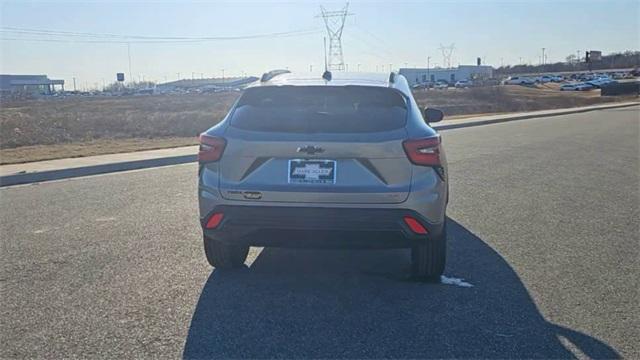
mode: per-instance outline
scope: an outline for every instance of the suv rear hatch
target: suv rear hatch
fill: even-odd
[[[395,89],[379,87],[353,86],[267,86],[247,89],[231,114],[230,123],[224,135],[227,144],[220,162],[219,186],[222,196],[229,200],[304,203],[398,203],[405,201],[410,190],[412,166],[404,152],[401,142],[407,137],[406,130],[407,106],[404,96]]]

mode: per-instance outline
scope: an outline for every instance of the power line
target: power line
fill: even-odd
[[[367,35],[373,39],[374,43],[373,47],[375,47],[383,52],[387,53],[390,57],[396,57],[398,53],[394,53],[391,51],[392,47],[385,41],[371,32],[360,26],[355,23],[354,27],[362,32],[362,33]],[[370,44],[369,40],[363,40]]]
[[[157,36],[127,35],[62,31],[10,27],[0,27],[0,33],[11,34],[10,37],[4,37],[3,40],[14,40],[56,42],[100,43],[166,43],[189,42],[221,41],[284,37],[310,35],[319,33],[320,29],[304,29],[289,31],[258,34],[231,36],[181,36],[177,37]],[[55,37],[46,39],[40,38],[30,38],[16,37],[16,34],[38,36],[43,36]],[[70,38],[80,38],[78,39],[68,39]]]
[[[385,51],[378,46],[375,46],[365,38],[361,36],[354,32],[348,33],[347,39],[351,39],[356,41],[351,41],[351,46],[353,46],[360,49],[359,53],[369,55],[376,57],[381,60],[386,61],[393,58],[392,54],[387,52],[386,57],[380,54]]]
[[[380,53],[385,53],[385,56],[392,58],[396,57],[396,54],[393,53],[388,49],[384,46],[371,41],[362,35],[361,35],[356,32],[352,32],[348,34],[356,37],[359,42],[356,42],[366,45],[373,50]]]
[[[130,41],[124,40],[120,41],[94,40],[79,40],[57,39],[27,38],[5,37],[0,37],[0,41],[15,41],[38,42],[63,43],[77,43],[100,44],[128,44],[126,43],[135,44],[191,44],[208,42],[217,40],[181,40],[153,41]],[[317,34],[320,32],[317,31],[313,32],[278,36],[272,38],[284,38]],[[244,38],[235,40],[247,40],[256,39],[258,38]]]

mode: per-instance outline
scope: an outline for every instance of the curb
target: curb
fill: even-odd
[[[0,187],[33,183],[109,173],[181,164],[193,162],[197,161],[197,156],[194,154],[132,161],[95,165],[82,167],[27,173],[20,173],[3,176],[0,176]],[[436,126],[433,128],[439,131],[507,122],[544,117],[548,117],[593,111],[627,107],[639,105],[640,103],[627,103],[623,104],[613,104],[609,106],[560,110],[553,113],[540,113],[506,116],[503,118],[472,121],[470,117],[466,122]]]
[[[97,165],[73,168],[27,173],[21,173],[3,176],[0,176],[0,187],[42,182],[63,179],[85,176],[149,168],[188,163],[197,161],[197,154],[186,155],[170,157],[132,161]]]
[[[466,123],[442,125],[440,126],[434,126],[434,129],[439,130],[437,131],[485,125],[522,120],[544,117],[548,117],[588,112],[593,111],[627,107],[640,105],[640,102],[636,103],[628,103],[611,105],[592,108],[582,108],[562,110],[552,113],[539,113],[509,116],[504,118],[473,121]]]

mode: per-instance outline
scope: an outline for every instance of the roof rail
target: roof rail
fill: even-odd
[[[277,70],[273,70],[263,74],[260,80],[261,82],[265,82],[270,80],[279,75],[287,73],[291,73],[289,72],[291,71],[283,69],[279,69]]]
[[[393,72],[391,72],[389,77],[389,81],[390,83],[394,83],[396,78],[396,74]]]

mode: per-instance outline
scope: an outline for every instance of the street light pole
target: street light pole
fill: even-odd
[[[130,44],[128,41],[127,46],[128,62],[129,78],[130,80],[128,81],[133,81],[131,66],[131,61],[130,48]]]

